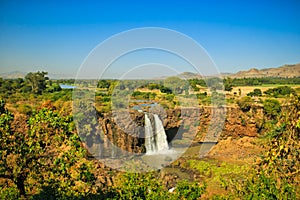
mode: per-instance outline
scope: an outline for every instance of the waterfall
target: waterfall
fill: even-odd
[[[156,144],[152,126],[151,121],[147,114],[145,112],[145,141],[146,153],[154,153],[156,150]]]
[[[167,140],[167,138],[163,125],[162,121],[160,119],[157,114],[154,114],[155,130],[157,149],[159,151],[164,150],[168,150],[169,148]]]
[[[151,121],[147,114],[145,112],[145,140],[146,154],[154,154],[164,150],[168,150],[169,148],[167,140],[167,138],[163,125],[162,121],[160,119],[157,114],[153,114],[154,120],[154,131],[153,129]]]

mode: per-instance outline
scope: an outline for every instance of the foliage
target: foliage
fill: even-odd
[[[272,85],[279,84],[300,84],[300,77],[287,78],[275,77],[262,77],[260,78],[234,78],[233,81],[233,85],[236,86],[252,86],[266,84]]]
[[[269,134],[269,139],[265,145],[264,145],[267,149],[255,167],[255,171],[246,180],[233,183],[235,187],[235,192],[238,197],[248,199],[300,199],[299,187],[300,183],[299,174],[300,176],[300,148],[299,150],[300,142],[300,127],[297,126],[300,118],[300,97],[293,97],[287,107],[282,107],[283,111],[279,114],[277,126]]]
[[[232,179],[243,178],[246,176],[246,172],[248,168],[247,166],[241,166],[228,163],[227,162],[223,162],[220,164],[216,162],[212,161],[196,160],[190,160],[189,159],[188,164],[190,168],[198,170],[200,174],[205,180],[208,184],[218,186],[223,185],[223,186]]]
[[[274,98],[288,96],[291,94],[295,94],[295,90],[288,86],[278,86],[280,87],[274,88],[269,89],[264,92],[265,94],[271,97],[276,97]]]
[[[160,89],[161,87],[161,85],[159,84],[153,83],[151,83],[147,85],[147,87],[149,90]]]
[[[41,71],[43,72],[37,71],[39,72],[33,73],[32,72],[28,73],[25,77],[25,80],[31,85],[32,91],[33,93],[40,94],[46,89],[46,80],[50,79],[44,75],[46,75],[49,73]]]
[[[186,94],[188,94],[189,82],[178,77],[174,77],[169,77],[164,80],[164,86],[165,88],[169,88],[172,92],[172,93],[177,95],[178,94],[182,94],[182,93],[184,90]]]
[[[163,185],[160,179],[157,179],[153,173],[137,174],[139,173],[126,173],[119,176],[115,187],[106,194],[106,198],[108,195],[110,199],[150,199],[148,200],[157,199],[169,199],[173,200],[182,199],[187,199],[191,200],[200,198],[202,194],[206,191],[206,185],[201,185],[196,182],[190,182],[186,180],[180,181],[177,184],[174,192],[169,192]]]
[[[26,115],[30,115],[32,112],[32,107],[30,105],[26,104],[19,104],[17,108],[19,112]]]
[[[263,102],[264,110],[264,114],[265,114],[267,118],[271,119],[275,119],[277,115],[278,116],[280,114],[281,108],[279,101],[274,99],[267,99]]]
[[[276,134],[272,134],[273,136],[270,140],[269,148],[260,165],[269,174],[274,172],[282,178],[286,179],[289,183],[293,183],[297,179],[298,182],[300,170],[300,150],[299,148],[300,130],[297,123],[300,118],[300,97],[294,97],[288,106],[283,108],[283,112],[281,112],[278,121],[279,122],[275,128]],[[279,133],[278,127],[280,131]]]
[[[34,187],[36,191],[41,190],[44,186],[56,188],[61,196],[66,195],[77,195],[90,187],[94,179],[90,170],[92,165],[84,158],[86,154],[84,149],[80,146],[80,141],[77,135],[72,132],[74,127],[71,117],[62,117],[56,112],[45,108],[32,115],[28,120],[27,124],[28,128],[24,127],[24,132],[19,132],[11,126],[14,119],[12,114],[4,108],[2,102],[0,124],[0,154],[1,158],[0,165],[0,177],[9,180],[14,183],[21,197],[25,197]]]
[[[209,78],[205,80],[206,82],[207,87],[211,89],[212,91],[217,90],[223,90],[223,80],[219,78],[215,77],[217,78]]]
[[[108,89],[112,83],[112,81],[110,80],[101,80],[97,83],[97,87],[99,88],[103,88]]]
[[[141,99],[145,100],[150,99],[154,99],[156,95],[155,93],[149,92],[145,92],[135,91],[130,95],[133,97],[137,99]]]
[[[224,87],[225,91],[231,92],[233,88],[233,80],[232,79],[228,77],[229,78],[224,79]]]
[[[238,106],[242,109],[241,110],[245,112],[250,111],[251,108],[254,102],[251,97],[247,96],[243,97],[237,101]]]
[[[155,178],[153,174],[149,173],[150,174],[126,173],[124,174],[119,176],[119,178],[116,185],[114,189],[116,194],[113,199],[156,199],[160,197],[163,199],[167,197],[167,193],[164,189],[160,181]]]
[[[46,89],[47,92],[52,92],[50,93],[55,92],[63,90],[62,89],[58,83],[52,83],[52,81],[49,81],[50,83],[49,87],[48,85]]]
[[[199,91],[199,87],[198,86],[206,87],[206,83],[204,79],[190,79],[188,80],[191,87],[194,91]]]
[[[261,89],[256,88],[256,89],[253,90],[253,92],[248,93],[247,96],[252,96],[250,97],[257,96],[262,96],[262,92]]]
[[[164,93],[171,94],[173,93],[171,89],[163,86],[160,88],[160,92]]]
[[[196,199],[200,198],[205,192],[207,187],[206,184],[202,185],[201,185],[197,182],[190,182],[186,180],[184,180],[177,183],[174,196],[176,197],[173,199],[190,199],[188,200]]]
[[[264,172],[260,172],[257,176],[254,176],[249,179],[242,184],[243,189],[238,187],[238,192],[237,196],[238,196],[244,199],[275,199],[273,200],[280,199],[296,199],[295,188],[294,186],[288,183],[283,179],[281,180],[269,175],[265,174]],[[241,183],[236,183],[237,185]]]
[[[20,198],[20,196],[16,187],[1,187],[0,185],[0,199],[7,200],[16,200]]]

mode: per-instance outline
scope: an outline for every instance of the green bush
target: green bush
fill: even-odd
[[[253,90],[253,92],[248,93],[247,96],[252,96],[250,97],[255,96],[262,96],[262,93],[261,89],[256,88],[256,89]]]
[[[175,96],[174,94],[167,94],[165,98],[166,100],[170,102],[173,101],[173,100]]]
[[[110,199],[150,199],[148,200],[157,199],[169,199],[173,200],[182,199],[188,199],[190,200],[199,199],[203,193],[204,194],[206,190],[206,184],[201,185],[197,182],[190,182],[186,180],[179,181],[177,184],[174,192],[169,192],[167,188],[164,187],[161,181],[155,177],[153,173],[140,174],[136,173],[125,173],[118,178],[116,186],[109,191],[103,195]]]
[[[281,107],[279,101],[274,99],[266,99],[263,103],[264,109],[264,113],[267,117],[271,119],[275,119],[277,115],[278,116],[279,115],[281,111]]]
[[[242,109],[241,110],[245,112],[250,111],[251,108],[254,102],[251,97],[247,96],[243,97],[237,101],[238,106]]]
[[[300,97],[293,97],[287,106],[282,108],[277,118],[277,122],[273,129],[268,134],[268,140],[263,143],[265,151],[257,163],[253,166],[253,170],[246,179],[237,181],[231,180],[235,196],[244,199],[300,199],[299,178],[300,158],[299,160],[300,150],[299,148],[300,144],[299,140],[300,126],[298,126],[300,118]],[[273,101],[268,100],[267,103],[270,108],[274,107],[273,102],[276,108],[279,104],[277,100]]]
[[[113,199],[125,199],[123,200],[132,199],[167,199],[167,195],[168,191],[167,190],[163,188],[162,184],[153,174],[149,173],[145,174],[131,173],[126,173],[122,175],[121,175],[117,181],[117,185],[115,187],[113,192],[115,193]]]
[[[20,198],[19,192],[18,191],[16,187],[2,188],[0,185],[0,199],[7,200],[16,200]]]
[[[17,108],[19,112],[26,115],[30,115],[32,112],[32,107],[29,105],[26,104],[22,104],[17,107],[19,108]]]
[[[188,200],[198,199],[205,193],[207,185],[206,184],[202,185],[201,185],[197,182],[190,182],[186,180],[184,180],[177,183],[175,191],[175,199],[190,199]]]
[[[237,196],[243,199],[275,199],[273,200],[282,199],[297,199],[296,196],[296,187],[288,183],[287,182],[286,180],[282,179],[280,180],[274,177],[263,173],[258,173],[260,174],[254,175],[250,178],[238,189],[237,190]]]
[[[264,93],[269,96],[277,98],[277,97],[281,97],[288,96],[291,94],[295,94],[295,90],[288,86],[280,86],[276,88],[272,88],[265,91]]]

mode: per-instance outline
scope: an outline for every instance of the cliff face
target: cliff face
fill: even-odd
[[[104,134],[104,147],[107,147],[108,143],[112,142],[124,151],[138,153],[145,152],[144,141],[144,114],[133,110],[129,112],[122,112],[105,114],[103,117],[99,118],[99,121]],[[220,112],[220,109],[216,109],[209,107],[202,107],[196,112],[192,109],[180,110],[182,109],[170,109],[163,112],[165,113],[156,113],[159,115],[163,122],[167,136],[168,142],[175,140],[179,140],[183,137],[189,137],[195,142],[201,142],[208,138],[207,134],[208,130],[214,131],[218,129],[214,127],[220,123],[216,123],[211,119],[214,112]],[[246,113],[242,112],[238,107],[228,107],[226,108],[222,108],[221,113],[226,112],[224,125],[222,127],[218,127],[220,132],[219,140],[225,139],[228,137],[236,138],[246,136],[255,137],[257,134],[263,116],[261,107]],[[214,113],[217,117],[213,119],[216,119],[220,113]]]
[[[104,134],[104,139],[103,137],[104,144],[104,148],[107,148],[110,142],[117,146],[123,150],[129,152],[140,153],[145,151],[143,144],[144,144],[144,135],[143,137],[144,132],[142,126],[144,126],[144,114],[137,112],[125,113],[121,113],[115,114],[109,113],[105,114],[102,118],[99,118],[99,121]]]

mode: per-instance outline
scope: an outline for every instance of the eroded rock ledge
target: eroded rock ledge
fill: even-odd
[[[104,147],[107,142],[111,141],[124,151],[138,153],[145,152],[144,141],[144,113],[133,110],[128,111],[121,111],[113,113],[104,113],[99,119],[100,124],[105,136],[104,141]],[[179,109],[169,109],[157,114],[159,115],[163,122],[169,143],[173,140],[180,140],[184,134],[192,134],[186,137],[193,137],[193,142],[203,142],[209,126],[215,125],[211,119],[212,113],[221,108],[201,107],[195,113],[193,108],[183,110]],[[261,126],[263,115],[262,108],[257,108],[245,113],[237,107],[227,107],[222,109],[226,111],[225,121],[221,129],[219,140],[225,139],[229,137],[234,138],[246,136],[251,137],[257,136],[260,125]]]

